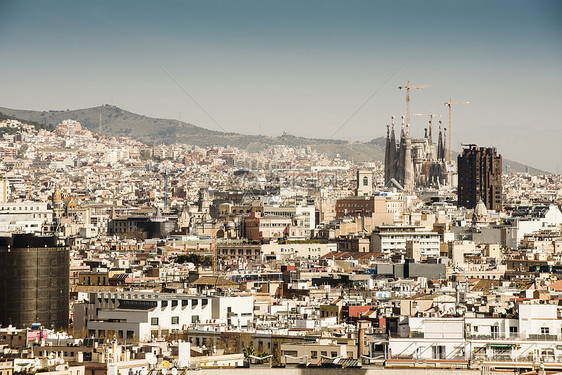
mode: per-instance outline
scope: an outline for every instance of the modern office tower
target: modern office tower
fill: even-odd
[[[475,145],[469,145],[463,151],[462,155],[458,155],[458,207],[462,206],[471,209],[475,208],[480,199],[488,209],[499,211],[502,209],[502,184],[501,180],[502,168],[502,157],[496,153],[496,148],[480,148]]]
[[[69,249],[65,246],[58,245],[56,237],[42,237],[24,234],[15,234],[11,237],[0,237],[0,325],[5,326],[10,324],[18,328],[25,328],[37,323],[47,328],[59,329],[67,327],[69,319]]]

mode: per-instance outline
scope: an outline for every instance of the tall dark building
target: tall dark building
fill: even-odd
[[[499,211],[502,209],[502,185],[501,181],[502,169],[502,157],[496,153],[496,148],[480,148],[475,145],[469,145],[458,158],[458,207],[462,206],[471,209],[475,208],[477,203],[481,199],[488,209]]]
[[[0,237],[0,325],[5,326],[11,324],[18,328],[31,327],[33,323],[39,323],[45,327],[57,329],[67,327],[69,318],[69,251],[68,247],[57,245],[56,237],[39,237],[31,235],[20,235],[14,234],[13,237]]]

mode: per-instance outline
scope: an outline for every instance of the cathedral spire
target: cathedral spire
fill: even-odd
[[[439,131],[438,140],[437,159],[439,160],[443,160],[444,154],[443,138],[442,129],[442,123],[443,122],[439,121]]]
[[[394,126],[394,116],[392,116],[392,126],[390,135],[389,152],[389,180],[397,177],[397,150],[395,133]]]
[[[401,128],[400,140],[400,144],[398,148],[397,165],[398,163],[397,170],[397,178],[396,178],[401,185],[404,185],[404,177],[405,155],[406,136],[405,131],[405,117],[401,116],[402,121]]]
[[[385,184],[390,178],[390,131],[390,127],[391,126],[387,125],[386,142],[385,153],[384,170],[384,174]]]
[[[406,129],[404,151],[403,163],[404,172],[403,187],[407,190],[412,190],[414,187],[414,172],[412,154],[412,148],[410,132],[410,128],[409,124],[406,124]]]

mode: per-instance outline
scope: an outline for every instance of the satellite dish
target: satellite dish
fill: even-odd
[[[161,373],[163,374],[161,375],[166,375],[167,373],[167,368],[162,368]]]
[[[157,362],[157,360],[155,356],[150,356],[147,358],[147,362],[151,365],[155,365]]]
[[[177,367],[176,369],[175,367],[171,369],[171,374],[173,375],[177,375],[178,372]]]

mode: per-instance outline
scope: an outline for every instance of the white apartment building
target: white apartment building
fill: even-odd
[[[405,254],[407,241],[419,241],[420,258],[439,257],[440,253],[440,236],[437,232],[427,231],[424,227],[416,226],[379,226],[376,230],[372,232],[371,241],[371,252],[390,254],[403,252]]]
[[[30,233],[41,233],[43,224],[53,222],[53,212],[48,206],[48,202],[37,202],[27,201],[25,202],[14,202],[0,203],[0,232],[7,233],[15,232]]]
[[[313,205],[309,206],[291,205],[293,206],[280,206],[264,205],[263,210],[263,215],[261,215],[265,217],[272,216],[278,216],[290,218],[294,219],[298,226],[302,226],[311,230],[315,228],[316,224],[315,212],[315,208]]]
[[[399,327],[399,337],[393,337],[389,339],[387,355],[393,358],[406,358],[418,360],[457,360],[498,361],[516,361],[553,363],[562,361],[562,308],[554,304],[535,304],[518,304],[519,311],[518,318],[490,318],[466,317],[452,318],[430,317],[403,317]]]
[[[556,205],[548,206],[535,206],[519,207],[515,209],[510,220],[510,225],[505,228],[505,245],[512,249],[517,249],[519,244],[526,234],[537,232],[543,229],[552,228],[556,228],[562,224],[562,213]]]
[[[88,302],[74,305],[74,325],[76,329],[83,329],[87,331],[89,336],[100,337],[136,338],[142,341],[170,332],[181,331],[194,327],[198,324],[220,324],[236,327],[247,327],[249,322],[253,321],[253,298],[249,296],[241,296],[231,297],[157,293],[136,291],[120,293],[90,293]]]

